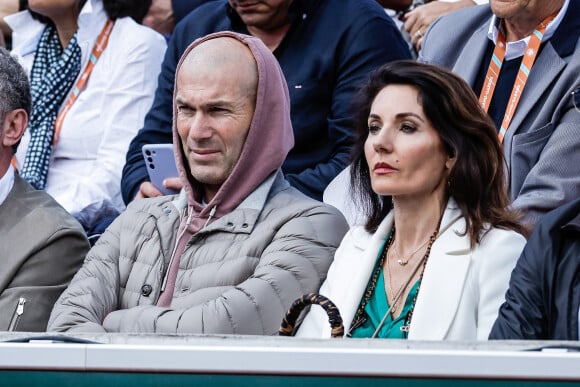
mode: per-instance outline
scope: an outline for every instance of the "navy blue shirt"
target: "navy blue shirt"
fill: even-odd
[[[172,0],[172,4],[173,12],[174,23],[177,24],[190,12],[201,5],[207,2],[213,0]]]
[[[510,60],[505,60],[502,65],[496,85],[488,110],[488,114],[494,122],[498,131],[499,132],[511,94],[523,56],[518,57]],[[492,55],[496,45],[491,41],[489,41],[486,54],[483,59],[473,88],[475,93],[479,98]]]
[[[353,94],[367,78],[370,71],[389,61],[410,58],[410,52],[394,23],[374,0],[294,0],[290,6],[291,28],[274,52],[288,83],[291,102],[291,117],[295,138],[295,146],[290,152],[282,168],[289,182],[304,193],[321,201],[323,191],[330,181],[348,164],[351,144],[354,134],[354,126],[351,108]],[[153,105],[146,117],[144,127],[131,143],[123,172],[122,185],[123,200],[127,203],[137,194],[140,184],[148,179],[146,168],[141,155],[141,146],[150,143],[170,143],[172,139],[172,105],[174,78],[177,62],[189,44],[198,38],[217,31],[228,30],[248,34],[246,27],[236,13],[223,0],[204,4],[193,11],[177,25],[171,38],[163,64]]]

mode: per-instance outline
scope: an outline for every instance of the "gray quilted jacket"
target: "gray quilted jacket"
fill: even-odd
[[[187,204],[184,195],[135,201],[111,226],[88,255],[82,267],[55,305],[48,326],[50,331],[200,333],[263,334],[269,335],[276,333],[285,312],[293,300],[305,293],[317,291],[325,278],[335,250],[348,228],[343,216],[332,207],[308,198],[290,186],[279,171],[269,177],[233,211],[209,224],[191,237],[181,258],[171,308],[163,308],[155,306],[174,245],[181,216]]]

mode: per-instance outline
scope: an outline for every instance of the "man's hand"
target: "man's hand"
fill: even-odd
[[[403,27],[410,35],[414,46],[419,51],[426,31],[433,22],[440,17],[459,9],[475,5],[475,3],[471,0],[460,0],[456,2],[451,2],[433,1],[418,7],[404,15],[404,23]]]
[[[171,0],[152,0],[152,3],[147,14],[144,18],[142,23],[162,34],[167,35],[171,34],[174,28],[175,23],[174,20],[172,4]]]
[[[163,196],[163,194],[150,182],[143,182],[140,186],[139,191],[135,197],[135,199],[144,198],[150,198],[154,197]],[[163,181],[164,188],[173,189],[180,192],[183,186],[181,179],[178,177],[171,177],[173,178],[168,178]]]

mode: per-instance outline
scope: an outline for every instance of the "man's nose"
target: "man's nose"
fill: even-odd
[[[189,124],[189,137],[193,140],[202,140],[210,138],[213,134],[213,130],[210,121],[207,116],[201,113],[197,113],[191,120]]]

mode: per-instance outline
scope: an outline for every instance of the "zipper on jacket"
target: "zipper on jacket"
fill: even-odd
[[[14,331],[17,327],[19,321],[24,312],[24,304],[26,303],[26,299],[22,297],[20,297],[17,305],[10,322],[8,329],[8,331]]]
[[[166,270],[161,287],[160,294],[165,290],[168,279],[169,272],[172,264],[174,260],[176,251],[181,238],[184,234],[191,222],[193,214],[193,206],[188,206],[189,213],[185,225],[176,238],[171,257]]]

